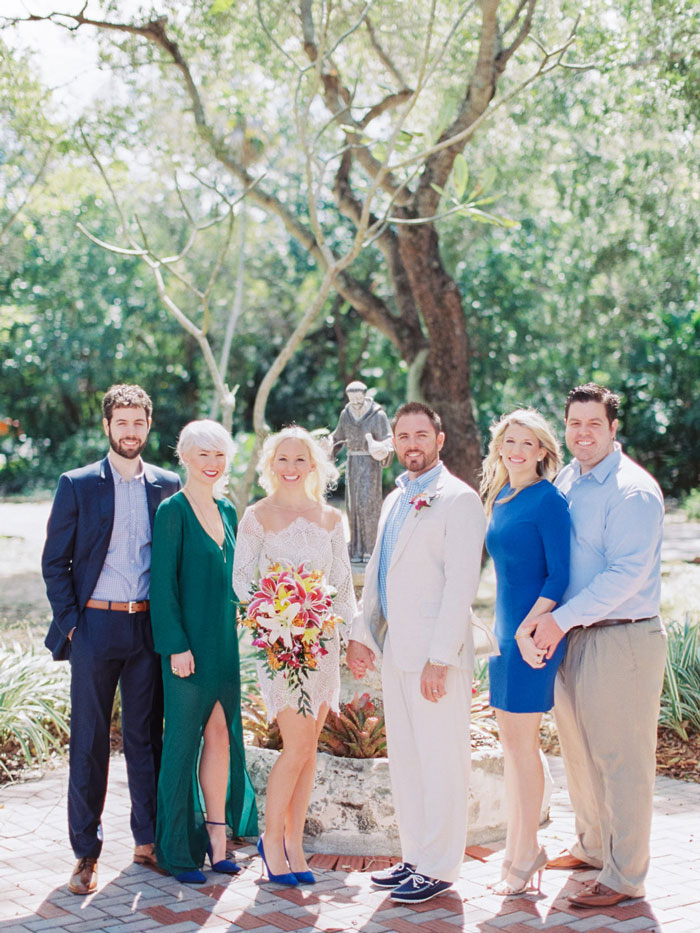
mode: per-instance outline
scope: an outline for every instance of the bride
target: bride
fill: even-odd
[[[245,600],[272,562],[280,560],[324,572],[327,583],[336,589],[332,612],[349,624],[356,609],[351,570],[340,511],[325,503],[325,492],[338,478],[338,471],[318,442],[304,429],[293,425],[266,439],[258,466],[260,483],[269,495],[247,509],[238,530],[233,573],[234,588],[240,600]],[[304,855],[302,841],[305,819],[315,775],[317,741],[329,709],[338,710],[340,682],[339,666],[340,640],[337,628],[326,646],[328,652],[305,681],[304,688],[310,698],[311,716],[298,713],[298,690],[292,689],[280,674],[269,674],[262,662],[258,662],[258,675],[269,721],[277,718],[284,747],[268,777],[264,834],[257,843],[270,880],[289,885],[315,882]]]

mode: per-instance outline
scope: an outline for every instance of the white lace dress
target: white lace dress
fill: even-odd
[[[233,569],[233,583],[235,592],[242,601],[249,597],[252,585],[257,583],[275,560],[292,561],[296,566],[304,562],[310,569],[323,571],[327,582],[337,590],[332,611],[349,625],[356,610],[351,568],[342,524],[339,520],[333,530],[329,532],[321,526],[302,517],[297,518],[281,531],[266,531],[251,510],[247,509],[238,528]],[[310,697],[312,715],[316,717],[322,704],[326,703],[334,710],[338,711],[340,684],[340,633],[337,626],[331,639],[327,644],[328,654],[321,659],[317,669],[310,673],[305,682],[305,688]],[[272,721],[280,711],[288,707],[297,708],[297,691],[291,688],[281,674],[271,675],[261,661],[257,665],[261,691],[267,710],[268,721]]]

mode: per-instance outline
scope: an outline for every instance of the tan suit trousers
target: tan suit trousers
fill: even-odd
[[[569,793],[575,814],[577,842],[571,850],[574,855],[602,869],[597,880],[616,891],[632,896],[642,896],[648,867],[654,783],[657,726],[666,655],[666,633],[658,617],[648,621],[597,628],[576,628],[569,633],[566,654],[555,683],[555,716],[566,770]]]
[[[399,670],[394,663],[389,635],[383,651],[382,680],[389,766],[393,797],[402,848],[402,861],[414,864],[419,874],[449,882],[457,881],[463,861],[466,842],[468,795],[470,767],[470,739],[471,673],[450,665],[447,675],[445,696],[435,703],[424,699],[420,691],[421,672]]]

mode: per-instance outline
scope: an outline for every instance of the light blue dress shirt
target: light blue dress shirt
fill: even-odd
[[[107,600],[117,602],[139,601],[149,598],[152,532],[149,518],[143,462],[140,469],[131,481],[125,481],[111,463],[110,468],[114,484],[114,517],[111,537],[105,561],[92,595],[92,599]]]
[[[380,603],[384,617],[387,618],[387,607],[386,580],[394,549],[404,523],[414,505],[410,501],[416,495],[425,491],[442,470],[442,463],[440,460],[437,465],[413,480],[409,480],[407,472],[402,473],[396,480],[396,484],[401,492],[393,506],[384,526],[381,544],[380,558],[378,574],[378,584]]]
[[[659,613],[660,593],[660,560],[663,531],[664,502],[660,487],[650,474],[624,454],[616,441],[613,451],[592,469],[582,475],[578,461],[574,460],[561,471],[555,482],[570,504],[572,524],[570,579],[561,606],[552,613],[558,625],[565,633],[575,626],[586,626],[605,619],[639,619],[653,617]]]

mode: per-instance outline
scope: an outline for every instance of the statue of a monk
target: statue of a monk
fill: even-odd
[[[341,413],[337,427],[331,436],[334,457],[345,444],[347,451],[346,484],[346,503],[351,535],[349,550],[351,561],[367,562],[375,544],[382,499],[382,470],[390,465],[393,455],[392,431],[388,417],[382,408],[368,394],[367,386],[359,381],[353,381],[346,388],[348,403]]]

